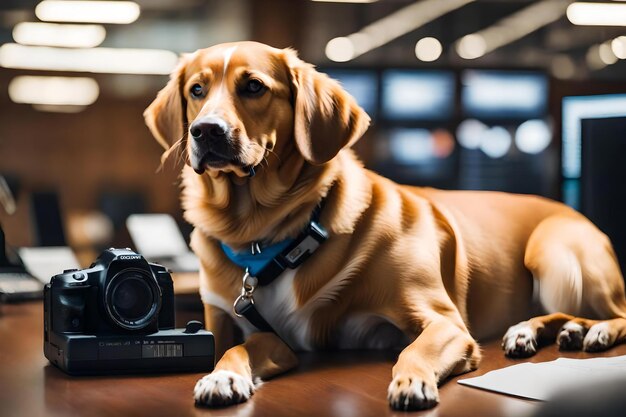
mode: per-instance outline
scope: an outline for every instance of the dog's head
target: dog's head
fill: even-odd
[[[180,146],[185,147],[187,163],[199,174],[207,170],[233,172],[240,176],[248,176],[253,168],[259,165],[270,150],[279,156],[295,146],[299,155],[312,164],[323,164],[333,158],[341,149],[354,143],[367,129],[370,119],[350,95],[345,92],[337,82],[316,71],[313,66],[304,62],[290,49],[279,50],[253,41],[218,45],[183,56],[167,84],[144,113],[146,123],[159,143],[167,150]]]

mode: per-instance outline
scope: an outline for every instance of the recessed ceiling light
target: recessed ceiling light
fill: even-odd
[[[437,60],[441,56],[443,49],[440,41],[433,37],[426,37],[419,40],[416,44],[415,51],[416,57],[422,61],[427,62],[431,62]]]
[[[600,58],[602,62],[608,65],[614,65],[618,60],[618,58],[611,48],[611,42],[606,42],[601,44],[600,45],[598,51]]]
[[[100,45],[106,37],[106,31],[104,27],[100,25],[90,25],[60,24],[36,22],[23,22],[17,24],[14,28],[12,33],[15,41],[23,45],[53,46],[81,48],[90,48]]]
[[[173,52],[165,50],[143,49],[105,48],[74,49],[19,45],[10,43],[0,46],[0,66],[7,68],[61,71],[69,71],[99,73],[130,74],[169,74],[178,62],[178,56]]]
[[[99,88],[97,83],[93,78],[79,77],[60,77],[38,76],[17,76],[10,81],[8,89],[9,95],[12,101],[16,103],[21,103],[45,105],[61,105],[84,106],[94,103],[99,94]]]
[[[364,27],[357,32],[351,34],[345,37],[334,39],[348,39],[352,45],[351,57],[345,60],[350,60],[388,43],[444,15],[462,7],[477,0],[420,0],[412,3]],[[328,55],[328,47],[331,45],[327,45],[327,57]]]
[[[615,55],[620,59],[626,59],[626,36],[620,36],[611,41],[611,46],[612,50]]]
[[[483,36],[479,34],[469,34],[460,39],[457,45],[456,49],[459,56],[465,59],[474,59],[478,58],[482,56],[486,53],[486,42]]]
[[[567,11],[567,16],[571,23],[578,25],[601,26],[626,26],[626,4],[606,3],[597,3],[577,2],[568,6]]]
[[[354,44],[349,38],[345,37],[338,37],[333,39],[328,42],[325,50],[326,56],[331,60],[337,62],[345,62],[351,60],[354,56]]]
[[[543,0],[534,2],[518,11],[499,20],[492,25],[477,32],[462,37],[456,44],[458,54],[465,59],[475,59],[526,36],[547,25],[562,18],[566,11],[567,3],[561,0]]]
[[[134,22],[140,16],[140,8],[137,3],[130,1],[92,1],[74,0],[70,1],[64,0],[44,0],[36,6],[35,13],[38,18],[43,21],[62,22],[80,22],[99,23],[126,24]]]

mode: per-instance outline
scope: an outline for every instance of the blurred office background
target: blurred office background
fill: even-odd
[[[621,161],[626,141],[626,1],[583,2],[564,0],[403,0],[320,1],[304,0],[151,0],[102,2],[3,0],[0,4],[0,181],[0,221],[12,246],[42,245],[36,217],[60,217],[64,239],[77,251],[130,243],[124,225],[127,216],[134,213],[170,213],[188,233],[179,208],[176,164],[172,161],[157,173],[161,150],[144,125],[142,112],[166,82],[179,54],[227,41],[255,40],[279,47],[295,47],[303,58],[342,82],[374,120],[371,128],[355,148],[368,167],[402,183],[453,189],[495,190],[536,194],[562,200],[589,215],[614,239],[623,260],[626,243],[624,220],[626,167]]]

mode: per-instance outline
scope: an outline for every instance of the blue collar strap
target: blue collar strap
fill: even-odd
[[[312,216],[311,220],[303,232],[294,239],[288,239],[256,250],[237,252],[222,242],[220,244],[227,257],[234,263],[242,268],[247,269],[250,275],[257,278],[260,285],[266,285],[270,283],[288,268],[295,269],[305,261],[322,243],[328,239],[328,231],[318,223],[320,208],[318,205]],[[252,246],[258,249],[260,247],[253,242]]]

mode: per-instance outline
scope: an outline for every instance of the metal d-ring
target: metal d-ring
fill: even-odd
[[[234,314],[238,317],[243,317],[238,311],[238,306],[241,302],[248,301],[252,304],[254,304],[253,294],[258,284],[258,279],[250,274],[247,267],[242,278],[242,285],[240,295],[236,299],[233,304],[233,310]]]
[[[255,290],[256,290],[258,283],[258,279],[250,275],[248,268],[246,268],[245,272],[242,279],[242,291],[245,291],[245,295],[251,297]]]
[[[244,316],[240,312],[239,314],[238,305],[242,302],[243,302],[247,300],[253,305],[254,305],[254,299],[251,297],[246,297],[243,295],[239,295],[241,296],[238,296],[233,304],[233,312],[236,316],[240,318]]]

